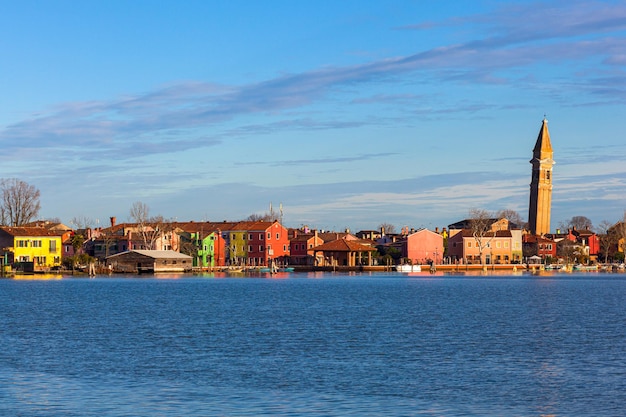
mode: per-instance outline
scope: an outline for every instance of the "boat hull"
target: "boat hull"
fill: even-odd
[[[399,272],[406,273],[417,272],[421,272],[421,265],[416,265],[405,264],[401,265],[397,265],[396,267],[396,271]]]

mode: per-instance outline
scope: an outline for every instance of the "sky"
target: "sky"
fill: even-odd
[[[70,226],[73,218],[91,219],[95,225],[108,226],[111,215],[128,222],[131,205],[142,201],[153,214],[179,221],[234,221],[282,207],[282,221],[288,227],[308,226],[326,230],[371,230],[384,223],[400,228],[441,228],[467,217],[470,209],[516,210],[527,220],[532,150],[543,120],[547,118],[554,152],[552,229],[581,214],[595,223],[620,220],[626,209],[626,7],[625,1],[477,1],[364,0],[94,1],[0,0],[0,178],[17,178],[41,190],[41,218],[57,218]]]

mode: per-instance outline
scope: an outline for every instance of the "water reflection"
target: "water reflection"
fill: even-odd
[[[623,377],[626,340],[626,276],[564,275],[568,278],[534,277],[429,275],[293,273],[275,279],[264,274],[239,280],[221,272],[194,275],[146,276],[78,277],[27,283],[0,279],[0,415],[49,416],[205,415],[416,416],[572,415],[577,416],[619,416],[626,407],[626,381]]]
[[[16,274],[7,278],[10,278],[16,280],[28,281],[29,280],[60,280],[68,277],[61,274]]]

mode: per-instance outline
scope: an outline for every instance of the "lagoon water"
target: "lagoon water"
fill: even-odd
[[[321,274],[292,274],[277,278],[177,277],[114,277],[17,280],[0,279],[0,416],[620,416],[626,414],[626,275],[598,274],[536,276],[407,276],[380,273],[359,275]]]

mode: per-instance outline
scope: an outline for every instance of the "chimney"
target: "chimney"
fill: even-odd
[[[110,219],[111,227],[115,227],[116,223],[116,218],[117,217],[114,216],[110,217]]]

